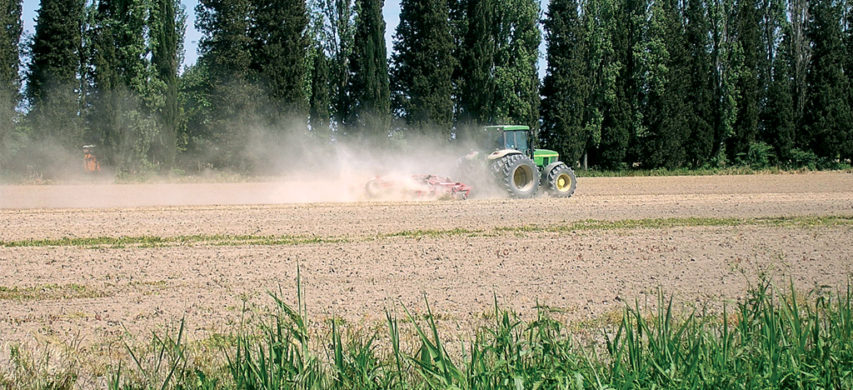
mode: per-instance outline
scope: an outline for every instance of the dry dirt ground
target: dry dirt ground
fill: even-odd
[[[619,221],[632,219],[739,218],[834,216],[853,218],[853,174],[842,172],[788,175],[623,178],[581,178],[576,195],[569,199],[367,202],[352,194],[318,194],[319,203],[304,202],[305,182],[293,196],[285,183],[32,186],[0,186],[0,348],[27,340],[79,340],[84,345],[101,345],[127,332],[143,334],[184,318],[192,338],[205,338],[239,321],[243,305],[269,304],[268,291],[280,291],[286,302],[295,302],[297,268],[301,276],[308,312],[316,322],[336,315],[351,323],[370,325],[384,320],[384,309],[424,311],[424,296],[446,327],[469,333],[471,324],[492,308],[495,296],[503,307],[531,316],[538,305],[550,307],[569,321],[596,321],[628,303],[654,301],[658,287],[685,303],[718,303],[742,298],[747,285],[765,272],[784,285],[791,281],[803,292],[816,287],[844,288],[853,274],[853,225],[812,226],[754,223],[699,226],[683,220],[679,226],[602,229],[565,229],[583,219]],[[108,237],[190,237],[157,245],[103,245]],[[25,247],[11,245],[25,241],[64,238],[93,239],[90,244],[83,241],[53,241]]]

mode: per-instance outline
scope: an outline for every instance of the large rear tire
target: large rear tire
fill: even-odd
[[[577,183],[576,177],[572,169],[563,163],[559,163],[547,172],[547,178],[546,187],[549,194],[554,197],[570,198],[575,191]]]
[[[498,159],[491,163],[491,167],[499,185],[511,198],[531,198],[535,196],[538,189],[539,175],[538,170],[533,160],[522,154],[511,154]]]

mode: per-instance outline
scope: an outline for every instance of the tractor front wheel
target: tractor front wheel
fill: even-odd
[[[576,189],[577,179],[572,169],[563,163],[559,163],[547,172],[547,180],[546,184],[548,192],[551,196],[568,198],[572,196]]]
[[[531,198],[536,195],[538,188],[538,170],[533,160],[521,154],[511,154],[496,160],[492,163],[492,170],[496,176],[499,185],[513,198]]]

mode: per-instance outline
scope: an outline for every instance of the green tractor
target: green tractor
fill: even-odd
[[[543,149],[535,149],[531,144],[532,132],[528,126],[520,125],[483,126],[477,137],[482,152],[490,152],[486,158],[487,168],[501,189],[514,198],[533,198],[541,187],[552,196],[567,198],[572,196],[575,191],[577,182],[573,170],[559,159],[559,154],[555,151]],[[480,151],[474,151],[465,158],[470,161],[481,160]]]

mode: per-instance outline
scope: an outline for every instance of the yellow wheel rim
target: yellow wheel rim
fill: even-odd
[[[569,190],[571,186],[571,177],[567,174],[564,173],[559,175],[556,181],[556,189],[559,191],[564,192]]]

